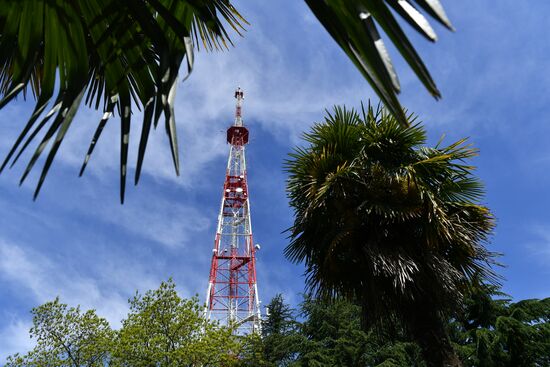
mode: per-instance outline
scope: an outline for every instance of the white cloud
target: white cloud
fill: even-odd
[[[49,233],[58,234],[72,233],[79,237],[84,236],[81,232],[94,227],[105,229],[111,227],[117,235],[156,245],[161,245],[169,249],[183,248],[187,246],[192,237],[209,229],[216,218],[207,217],[205,212],[196,204],[193,189],[187,192],[171,185],[159,186],[146,183],[134,192],[129,192],[125,204],[121,206],[118,197],[118,182],[103,183],[104,178],[93,176],[80,180],[65,171],[54,172],[48,181],[36,204],[20,205],[15,209],[10,222],[23,221],[28,217],[31,223],[52,228]],[[13,205],[10,201],[0,198],[0,205]],[[78,242],[87,242],[86,238],[80,238]],[[178,199],[174,199],[173,194],[178,195]],[[70,223],[70,231],[65,227]],[[56,214],[52,216],[52,208]],[[60,216],[65,221],[59,221]]]
[[[532,233],[536,236],[537,240],[529,242],[526,246],[530,249],[532,256],[536,258],[550,270],[550,227],[542,225],[537,225],[532,228]]]
[[[9,282],[25,300],[27,304],[35,305],[50,301],[59,296],[61,301],[71,306],[79,305],[84,309],[95,309],[98,315],[106,318],[114,329],[120,327],[120,322],[128,312],[127,300],[137,289],[141,292],[158,287],[160,280],[157,272],[149,272],[150,264],[137,262],[133,260],[121,258],[113,259],[107,254],[93,254],[88,257],[90,264],[79,264],[72,259],[41,253],[27,246],[17,245],[0,239],[0,279]],[[28,337],[31,324],[28,308],[15,315],[3,315],[0,327],[0,360],[4,360],[7,356],[17,352],[24,353],[32,348],[35,343]]]
[[[243,38],[234,37],[236,47],[224,52],[209,53],[201,51],[196,54],[195,69],[187,81],[180,83],[176,97],[176,117],[180,147],[181,177],[175,175],[170,151],[162,119],[157,130],[151,132],[142,174],[175,185],[188,188],[201,182],[210,163],[226,155],[228,148],[225,141],[225,130],[233,121],[234,105],[233,92],[238,83],[245,91],[244,119],[250,126],[254,140],[254,129],[261,128],[289,145],[299,143],[299,136],[310,124],[324,115],[324,109],[340,103],[358,105],[360,100],[373,95],[367,84],[318,23],[312,23],[310,12],[304,4],[287,4],[296,15],[282,18],[277,22],[266,22],[266,16],[280,8],[280,4],[244,5],[237,4],[252,24]],[[83,108],[78,113],[53,165],[66,164],[76,174],[82,163],[102,112]],[[96,177],[103,182],[111,182],[118,179],[120,134],[119,119],[113,116],[107,124],[88,165],[86,174]],[[13,113],[1,112],[15,117],[5,121],[13,133],[0,140],[0,152],[6,151],[21,127],[22,120],[28,117],[31,103],[14,105]],[[133,116],[129,157],[128,186],[132,183],[143,115],[136,109]],[[288,30],[304,31],[301,37],[289,43]],[[28,159],[28,153],[18,165],[21,170]],[[323,37],[319,39],[319,28]]]
[[[169,247],[185,247],[193,234],[204,231],[210,227],[211,220],[205,217],[203,213],[196,208],[183,205],[177,202],[171,202],[158,198],[152,200],[148,198],[136,197],[131,204],[134,207],[130,209],[126,206],[122,206],[117,203],[104,203],[100,206],[93,208],[89,208],[96,218],[112,223],[123,228],[128,232],[135,234],[146,240],[162,244]]]
[[[79,305],[84,309],[95,309],[99,315],[106,318],[114,329],[120,327],[120,322],[128,312],[127,299],[133,296],[136,290],[142,293],[149,289],[156,289],[162,280],[166,280],[166,270],[161,270],[165,260],[152,257],[123,257],[124,249],[106,250],[100,246],[87,245],[87,251],[94,249],[86,258],[86,263],[81,263],[81,256],[78,242],[71,244],[70,254],[63,252],[55,254],[51,252],[41,252],[27,245],[19,244],[0,239],[0,280],[10,283],[18,294],[24,298],[26,303],[34,306],[52,300],[59,295],[61,302],[74,306]],[[28,335],[30,325],[29,308],[14,315],[3,316],[0,325],[0,361],[16,352],[24,353],[34,346]],[[195,268],[187,267],[178,271],[176,279],[179,283],[180,294],[185,297],[191,296],[199,278]],[[194,279],[189,285],[184,282],[189,279]],[[207,279],[206,271],[201,277]]]
[[[299,142],[299,136],[311,123],[324,115],[324,109],[343,102],[357,107],[360,100],[375,96],[368,85],[344,54],[303,4],[287,3],[284,15],[279,14],[281,5],[277,3],[248,4],[237,2],[237,6],[251,22],[244,38],[234,37],[236,47],[225,52],[207,53],[203,51],[197,53],[195,69],[188,80],[179,86],[176,101],[176,114],[181,151],[182,178],[175,177],[167,141],[162,124],[151,136],[144,166],[144,174],[174,184],[189,187],[200,181],[204,171],[212,161],[225,155],[228,151],[224,139],[224,130],[232,122],[233,110],[232,92],[238,83],[244,88],[247,96],[244,108],[245,120],[258,126],[291,145]],[[485,99],[488,89],[511,101],[515,100],[518,82],[524,90],[526,85],[541,78],[545,81],[549,76],[540,72],[541,66],[534,61],[522,63],[522,78],[518,78],[517,65],[508,60],[507,53],[525,41],[521,31],[508,36],[506,43],[491,42],[508,28],[508,22],[497,14],[506,10],[508,5],[502,5],[493,13],[478,11],[463,17],[461,6],[450,4],[449,13],[461,30],[457,35],[440,29],[441,41],[434,46],[422,47],[422,41],[414,36],[415,43],[427,61],[445,97],[441,102],[434,102],[395,51],[391,52],[404,85],[403,100],[430,125],[450,126],[468,132],[482,124],[493,129],[505,129],[502,121],[494,121],[497,111],[493,109],[482,114],[476,113],[477,102]],[[61,149],[57,163],[63,162],[76,169],[80,166],[101,113],[84,109],[79,114]],[[88,173],[112,181],[119,164],[119,120],[112,117],[97,146],[88,168]],[[133,121],[129,162],[133,169],[141,128],[141,115],[136,109]],[[484,56],[493,54],[498,55],[481,61],[478,53],[456,51],[470,42],[472,49],[481,48]],[[25,117],[18,117],[7,121],[11,128],[21,126],[18,120]],[[520,8],[521,16],[534,16]],[[456,83],[458,77],[466,74],[470,76]],[[298,32],[300,37],[288,36]],[[523,59],[534,60],[526,54]],[[14,107],[13,116],[19,115]],[[0,142],[0,147],[4,146],[5,139]],[[272,21],[275,12],[279,16]]]
[[[99,285],[97,280],[85,276],[65,263],[55,263],[38,252],[0,240],[0,279],[4,279],[17,286],[27,299],[31,298],[40,304],[60,296],[62,302],[72,305],[82,305],[85,309],[93,308],[97,310],[100,315],[106,317],[114,326],[118,326],[121,319],[127,311],[126,298],[120,293]],[[33,344],[28,335],[31,321],[15,318],[10,321],[3,323],[0,335],[3,345],[0,351],[0,359],[16,352],[25,353]]]
[[[1,330],[0,328],[0,361],[5,361],[7,357],[16,353],[21,353],[32,348],[33,342],[29,334],[29,330],[31,326],[30,322],[19,319],[15,317],[6,318],[5,316],[6,322]]]
[[[70,264],[64,262],[56,263],[39,253],[4,241],[0,241],[0,276],[23,287],[27,293],[29,292],[35,300],[42,303],[60,296],[62,302],[72,305],[79,304],[86,308],[95,308],[99,314],[105,317],[116,326],[127,310],[126,297],[110,287],[100,285],[97,280],[83,275],[76,269],[72,268]]]

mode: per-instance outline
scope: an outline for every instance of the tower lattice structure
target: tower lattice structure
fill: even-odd
[[[211,320],[218,320],[222,325],[233,326],[238,334],[257,333],[261,332],[260,307],[256,277],[256,268],[255,251],[259,249],[259,245],[254,246],[251,223],[249,193],[247,182],[247,173],[245,155],[245,147],[249,139],[249,131],[243,124],[241,112],[244,94],[239,87],[235,92],[236,103],[235,122],[227,131],[227,141],[230,145],[230,149],[214,245],[206,301],[206,317]]]

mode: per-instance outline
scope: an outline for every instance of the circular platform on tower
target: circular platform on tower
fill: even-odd
[[[248,129],[243,126],[231,126],[227,131],[227,142],[234,145],[243,145],[248,143],[249,135],[249,133]]]

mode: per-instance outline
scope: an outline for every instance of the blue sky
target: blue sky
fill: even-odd
[[[161,281],[173,276],[183,297],[198,294],[203,300],[228,149],[224,139],[225,129],[232,123],[234,103],[233,90],[238,84],[245,90],[244,119],[252,134],[247,153],[254,237],[263,246],[258,256],[259,295],[265,304],[275,293],[283,293],[292,304],[299,302],[303,286],[302,267],[285,261],[282,252],[287,243],[284,231],[293,221],[284,190],[283,161],[293,146],[300,143],[300,134],[324,116],[324,109],[340,103],[357,108],[361,100],[376,99],[366,82],[311,15],[302,1],[281,0],[270,2],[234,1],[251,24],[243,39],[235,39],[236,47],[225,53],[198,53],[193,75],[179,86],[176,109],[181,150],[182,176],[175,177],[164,131],[160,128],[151,140],[140,185],[128,187],[125,205],[118,205],[118,120],[111,120],[82,179],[76,176],[101,113],[82,109],[65,141],[36,203],[31,200],[37,172],[20,188],[16,184],[24,166],[20,163],[0,177],[0,359],[33,346],[28,337],[31,308],[59,296],[66,303],[95,309],[116,327],[127,311],[127,300],[135,291],[156,288]],[[550,4],[545,0],[484,2],[465,0],[459,2],[443,1],[457,32],[452,33],[433,23],[440,40],[434,45],[415,35],[411,37],[429,67],[444,97],[434,102],[390,46],[403,89],[402,103],[420,116],[433,143],[444,133],[448,143],[466,136],[482,153],[473,161],[488,193],[483,203],[492,209],[499,221],[489,249],[506,254],[500,259],[507,267],[497,270],[505,277],[504,290],[517,299],[550,296],[550,199],[547,191],[550,186],[549,62],[550,48],[545,35]],[[1,110],[0,156],[4,155],[30,112],[31,104],[20,101]],[[140,117],[136,114],[132,136],[137,143]],[[134,161],[137,149],[135,143],[129,152]]]

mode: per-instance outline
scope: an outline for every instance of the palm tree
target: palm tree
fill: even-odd
[[[430,366],[460,366],[445,329],[446,319],[459,309],[463,292],[477,281],[499,282],[490,267],[495,256],[484,247],[494,225],[494,219],[489,210],[478,203],[483,194],[482,184],[472,176],[473,167],[465,163],[478,152],[461,140],[448,146],[425,147],[426,133],[412,115],[408,115],[409,127],[401,125],[397,119],[381,108],[375,109],[370,105],[360,113],[336,106],[333,114],[329,113],[324,123],[315,124],[311,132],[305,134],[306,147],[297,148],[285,165],[289,173],[287,189],[295,217],[285,254],[291,261],[305,263],[306,285],[314,294],[331,299],[342,297],[361,303],[363,327],[382,326],[398,319],[413,339],[419,343]]]
[[[0,0],[0,109],[30,88],[36,100],[35,108],[0,168],[0,172],[8,165],[13,165],[29,145],[45,130],[21,178],[22,183],[47,147],[51,144],[35,192],[36,198],[56,154],[83,100],[89,106],[104,113],[91,142],[81,170],[82,174],[107,121],[116,112],[120,117],[120,182],[121,202],[124,198],[132,104],[144,111],[135,178],[138,183],[151,125],[156,126],[163,114],[175,168],[179,174],[178,148],[173,107],[175,88],[181,64],[186,60],[188,74],[193,67],[193,49],[202,43],[206,49],[225,47],[231,43],[226,26],[239,33],[247,23],[228,0]],[[426,19],[410,0],[305,0],[316,17],[350,58],[387,106],[403,124],[406,120],[396,95],[401,88],[385,46],[377,30],[376,23],[382,28],[421,81],[436,99],[440,94],[424,64],[394,16],[390,7],[430,41],[436,41],[436,35]],[[419,7],[447,28],[453,29],[438,0],[413,0]],[[46,109],[53,99],[53,107]]]

